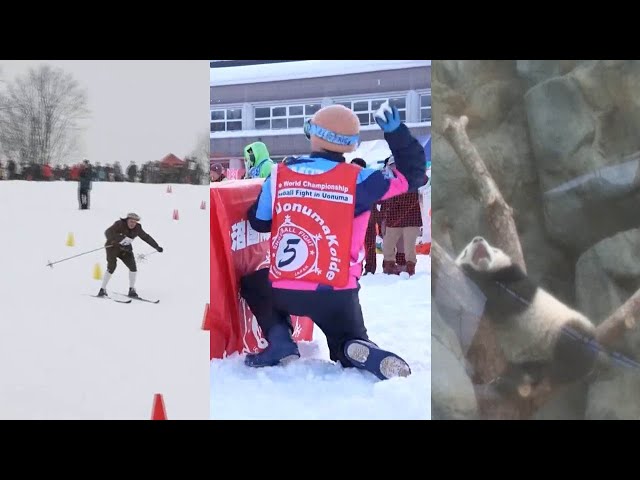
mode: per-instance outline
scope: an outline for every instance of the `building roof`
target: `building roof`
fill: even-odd
[[[259,83],[298,79],[323,77],[391,70],[422,67],[427,67],[431,66],[431,60],[308,60],[306,61],[232,67],[210,69],[210,86],[220,86]]]
[[[171,153],[169,153],[169,154],[162,158],[160,162],[164,165],[171,166],[179,166],[183,164],[185,162],[175,155]]]

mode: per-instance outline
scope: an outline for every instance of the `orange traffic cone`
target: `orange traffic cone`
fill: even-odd
[[[207,303],[205,309],[202,325],[202,330],[210,330],[209,310],[209,303]]]
[[[171,185],[169,185],[167,187],[167,191],[165,192],[169,193],[172,193],[172,189]]]
[[[173,219],[175,220],[179,220],[179,214],[177,209],[176,208],[173,212]]]
[[[153,403],[151,420],[167,420],[166,412],[165,408],[162,394],[154,394],[154,399]]]

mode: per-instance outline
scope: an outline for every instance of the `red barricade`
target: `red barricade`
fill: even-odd
[[[246,353],[255,353],[265,348],[267,344],[253,314],[239,294],[239,280],[242,276],[269,265],[269,234],[261,234],[252,229],[246,217],[246,212],[257,197],[263,182],[262,178],[255,180],[232,180],[212,184],[210,191],[211,218],[210,227],[211,242],[210,249],[210,336],[210,358],[222,358],[235,352]],[[303,317],[292,317],[295,341],[312,340],[313,324],[310,319]]]

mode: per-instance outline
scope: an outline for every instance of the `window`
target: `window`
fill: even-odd
[[[242,130],[242,108],[232,108],[230,109],[219,109],[211,110],[210,132],[235,131]]]
[[[299,105],[255,107],[254,111],[255,129],[271,129],[275,130],[279,129],[298,128],[302,128],[305,120],[309,118],[321,108],[321,104],[297,104]]]
[[[371,125],[375,124],[375,113],[384,102],[388,100],[391,106],[396,106],[399,111],[401,120],[405,122],[406,116],[406,97],[391,97],[389,98],[385,98],[345,101],[339,101],[335,103],[348,107],[353,110],[358,117],[362,126]]]
[[[431,93],[427,94],[420,95],[420,122],[431,122]]]

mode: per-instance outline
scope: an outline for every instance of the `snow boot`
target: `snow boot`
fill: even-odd
[[[276,324],[270,330],[267,336],[268,346],[261,352],[254,354],[247,354],[244,361],[245,365],[255,368],[284,365],[300,357],[299,349],[297,345],[293,340],[288,325],[284,324]]]
[[[135,289],[133,288],[129,288],[128,297],[135,298],[139,298],[139,297]]]
[[[107,296],[106,290],[103,288],[101,288],[96,296],[101,297]]]
[[[411,276],[415,275],[415,269],[416,263],[411,261],[407,261],[406,266],[406,272]]]
[[[398,356],[390,352],[381,349],[372,342],[357,339],[347,341],[343,348],[344,356],[357,368],[366,370],[373,374],[380,379],[384,380],[395,377],[406,377],[411,374],[411,370],[408,364]]]
[[[385,261],[387,260],[383,261],[383,273],[386,274],[399,275],[400,272],[398,267],[395,262],[396,261]]]

